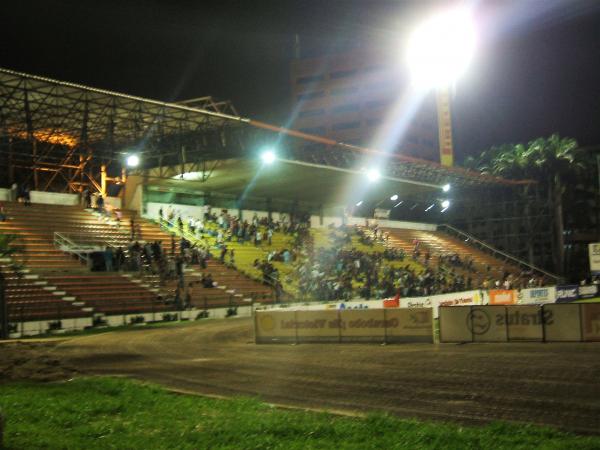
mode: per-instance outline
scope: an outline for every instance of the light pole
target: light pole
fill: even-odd
[[[414,84],[425,90],[436,89],[436,97],[438,121],[440,156],[440,163],[445,166],[453,166],[453,148],[450,103],[450,89],[459,77],[463,75],[470,63],[475,50],[475,29],[470,12],[463,8],[455,8],[437,13],[419,25],[413,32],[409,40],[408,55],[408,62]]]

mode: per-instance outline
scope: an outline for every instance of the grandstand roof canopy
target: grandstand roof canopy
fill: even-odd
[[[25,169],[28,164],[33,171],[59,171],[66,167],[74,168],[78,161],[84,161],[90,167],[97,161],[97,171],[101,164],[122,165],[122,154],[133,149],[143,155],[143,170],[149,170],[155,167],[211,160],[237,158],[255,158],[258,145],[275,142],[280,153],[289,160],[331,167],[330,174],[335,171],[355,171],[375,160],[383,161],[381,172],[389,178],[434,185],[449,183],[457,187],[475,187],[519,184],[523,182],[482,175],[465,169],[443,167],[436,163],[349,145],[318,136],[310,135],[215,110],[197,108],[198,102],[189,104],[167,103],[50,79],[0,68],[0,137],[9,137],[15,157],[9,163]],[[295,188],[313,190],[314,176],[305,172],[305,178],[295,177]],[[52,148],[41,151],[34,145],[26,145],[35,143],[48,144]],[[233,170],[241,171],[245,164],[239,163]],[[70,177],[70,188],[75,175],[63,176],[66,181]],[[0,139],[0,145],[6,145],[7,139]],[[14,143],[20,140],[22,145],[17,149]],[[298,171],[307,172],[296,167],[290,177]],[[323,172],[323,168],[312,167],[314,171]],[[203,102],[206,108],[215,103]],[[55,176],[45,185],[48,189]]]
[[[399,201],[424,196],[430,197],[442,193],[440,186],[383,176],[377,183],[370,183],[363,172],[290,160],[278,160],[270,165],[265,165],[255,159],[229,159],[215,162],[211,176],[204,181],[199,180],[202,176],[201,172],[185,171],[183,179],[176,167],[171,169],[178,174],[168,177],[156,177],[158,169],[146,171],[146,176],[149,184],[160,190],[166,190],[211,193],[217,193],[237,198],[272,198],[282,200],[295,200],[316,205],[331,206],[344,205],[350,202],[356,203],[362,200],[384,200],[395,194],[399,195]]]

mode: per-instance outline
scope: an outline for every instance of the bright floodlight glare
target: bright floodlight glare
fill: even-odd
[[[396,201],[398,198],[398,196],[399,195],[395,194],[391,196],[390,199],[392,201]]]
[[[271,164],[275,161],[276,157],[275,153],[271,150],[267,150],[262,153],[261,156],[262,161],[266,164]]]
[[[358,207],[362,205],[363,201],[362,200],[358,202],[356,204],[357,208]]]
[[[438,13],[420,25],[412,34],[409,41],[408,54],[408,63],[415,83],[423,87],[430,88],[448,86],[457,80],[466,70],[473,56],[475,49],[475,28],[470,13],[461,7]]]
[[[450,205],[450,201],[448,200],[444,200],[441,204],[441,206],[445,209],[447,209]]]
[[[427,212],[432,209],[435,205],[436,204],[431,204],[430,206],[425,209],[425,212]]]
[[[448,192],[449,191],[451,187],[450,184],[444,184],[442,188],[444,192]]]
[[[367,173],[367,177],[370,182],[375,182],[379,180],[381,176],[380,172],[376,169],[370,169]]]
[[[138,155],[134,154],[133,155],[129,155],[126,160],[127,166],[130,167],[137,167],[139,164],[140,160]]]

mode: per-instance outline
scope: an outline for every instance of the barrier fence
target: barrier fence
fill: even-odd
[[[255,343],[294,343],[313,342],[317,343],[328,342],[340,343],[345,342],[375,342],[382,343],[405,342],[418,342],[433,343],[433,314],[431,308],[413,308],[409,309],[328,310],[266,311],[257,311],[255,315]]]
[[[594,303],[586,304],[564,303],[538,305],[501,305],[454,306],[450,307],[443,306],[439,307],[439,342],[520,342],[524,341],[541,342],[600,342],[600,304]]]
[[[137,303],[131,300],[101,300],[102,306],[98,306],[101,312],[93,311],[94,302],[87,302],[83,309],[74,308],[66,301],[59,301],[43,306],[35,302],[7,303],[8,325],[8,334],[12,337],[19,337],[56,332],[76,331],[99,326],[118,326],[177,320],[193,320],[210,317],[218,318],[238,315],[241,309],[245,312],[241,315],[249,316],[256,302],[271,302],[264,294],[252,293],[244,299],[230,295],[196,297],[190,305],[177,304],[174,300],[147,299]]]

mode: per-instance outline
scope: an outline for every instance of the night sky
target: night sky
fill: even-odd
[[[99,1],[93,2],[62,0],[34,1],[21,0],[1,3],[2,23],[0,27],[0,66],[11,69],[141,96],[170,101],[208,95],[233,101],[241,115],[280,124],[286,123],[291,111],[289,88],[289,64],[293,54],[293,35],[298,32],[304,50],[308,52],[352,46],[397,48],[398,56],[402,51],[402,38],[415,19],[423,15],[426,8],[439,7],[440,2],[314,1],[242,1],[238,2],[128,1]],[[576,138],[583,145],[600,144],[600,1],[519,0],[478,2],[476,8],[481,37],[477,58],[468,74],[457,84],[454,105],[455,146],[460,155],[475,153],[494,144],[525,141],[555,132]]]

